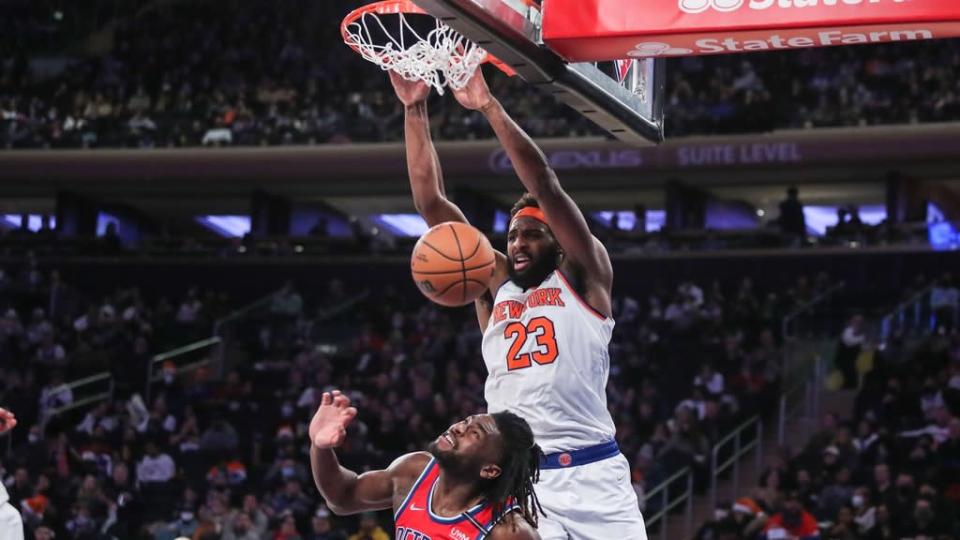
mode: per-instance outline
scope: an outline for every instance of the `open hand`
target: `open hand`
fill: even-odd
[[[0,408],[0,435],[8,432],[14,428],[17,424],[17,420],[13,413],[3,408]]]
[[[334,448],[342,444],[346,436],[346,428],[357,414],[357,409],[351,406],[350,399],[337,390],[323,393],[321,403],[312,420],[309,427],[309,434],[312,444],[321,449]]]
[[[408,81],[400,75],[392,71],[388,71],[389,77],[398,98],[405,106],[410,106],[425,101],[429,95],[430,91],[429,85],[422,81]]]
[[[465,87],[459,90],[454,90],[453,92],[456,99],[463,107],[473,110],[482,110],[487,108],[492,105],[495,101],[486,83],[481,69],[479,67],[474,74],[468,81]]]

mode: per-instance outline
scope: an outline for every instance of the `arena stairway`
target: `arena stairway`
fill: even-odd
[[[717,489],[717,500],[731,502],[742,496],[748,495],[750,490],[759,484],[759,472],[775,459],[780,450],[777,439],[777,419],[774,415],[765,424],[761,461],[762,465],[759,471],[755,468],[756,456],[753,451],[740,459],[740,471],[739,486],[734,485],[732,475],[719,478]],[[648,537],[652,540],[663,538],[670,540],[688,539],[693,538],[700,526],[712,518],[714,509],[711,504],[710,490],[700,495],[695,495],[693,503],[693,519],[688,531],[687,522],[680,513],[672,515],[667,527],[666,536],[661,536],[660,527],[648,531]],[[833,411],[842,419],[847,419],[853,414],[856,390],[823,390],[820,399],[820,415]],[[801,451],[811,436],[818,428],[820,419],[815,416],[802,416],[786,424],[786,435],[785,446],[791,448],[793,453]]]

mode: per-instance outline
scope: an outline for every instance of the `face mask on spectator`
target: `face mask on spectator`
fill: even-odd
[[[715,521],[721,521],[727,518],[729,514],[728,510],[722,509],[716,509],[714,512],[714,517]]]
[[[286,478],[292,477],[294,474],[294,468],[289,466],[286,466],[281,469],[282,473],[282,475]]]
[[[28,435],[28,442],[32,444],[33,444],[37,443],[40,439],[40,437],[39,436],[32,433]]]
[[[182,512],[180,516],[181,521],[184,522],[188,522],[192,521],[194,516],[192,512]]]
[[[852,498],[852,505],[856,508],[862,508],[865,504],[865,498],[861,495],[854,495]]]

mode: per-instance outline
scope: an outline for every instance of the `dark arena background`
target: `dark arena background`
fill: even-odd
[[[336,453],[344,467],[359,472],[384,468],[402,454],[423,449],[454,422],[486,409],[481,334],[473,307],[442,308],[422,296],[410,276],[410,250],[428,227],[414,207],[407,178],[403,110],[385,74],[342,43],[339,24],[355,1],[1,0],[0,14],[0,406],[16,415],[17,426],[0,437],[0,479],[23,526],[0,524],[0,539],[387,540],[395,537],[392,511],[339,516],[326,506],[311,475],[309,424],[325,390],[341,389],[360,411]],[[934,39],[788,50],[669,57],[662,60],[663,143],[635,145],[618,140],[560,100],[518,78],[484,68],[492,93],[539,147],[613,260],[613,330],[606,400],[651,539],[960,539],[960,110],[960,39]],[[524,191],[484,115],[433,91],[429,116],[448,196],[499,251],[506,249],[511,207]]]

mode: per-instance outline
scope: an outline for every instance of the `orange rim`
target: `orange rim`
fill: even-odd
[[[340,26],[342,39],[350,48],[359,53],[360,51],[356,43],[349,39],[348,27],[366,14],[387,15],[414,14],[421,15],[430,15],[410,0],[382,0],[354,9],[344,17]],[[490,63],[509,76],[513,76],[517,73],[508,65],[488,53],[484,63]],[[529,5],[536,7],[536,3],[531,0],[524,0]]]

